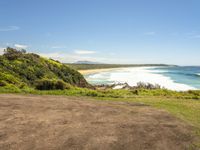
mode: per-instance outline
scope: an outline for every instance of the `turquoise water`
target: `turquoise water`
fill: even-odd
[[[178,66],[176,67],[160,67],[152,69],[152,70],[156,70],[160,71],[159,73],[165,76],[166,76],[170,77],[173,81],[177,83],[181,83],[194,87],[198,89],[200,89],[200,67],[192,66],[182,67]]]
[[[174,66],[172,67],[141,67],[121,68],[112,70],[104,72],[94,73],[95,74],[86,75],[85,77],[88,82],[92,84],[106,84],[121,83],[125,83],[125,82],[132,86],[136,86],[138,82],[142,82],[154,84],[158,84],[165,88],[173,90],[189,90],[200,89],[200,67],[193,67],[195,66],[187,67],[182,67]]]

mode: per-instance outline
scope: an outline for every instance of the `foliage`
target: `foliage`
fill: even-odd
[[[10,60],[14,60],[20,57],[21,56],[23,56],[21,55],[26,53],[26,51],[22,49],[23,50],[17,50],[13,48],[9,47],[8,48],[4,50],[4,56],[8,59]]]
[[[165,89],[130,89],[132,90],[116,89],[118,90],[108,89],[98,90],[85,88],[75,87],[65,83],[65,84],[62,81],[58,80],[43,79],[41,80],[36,80],[35,84],[39,90],[35,90],[34,88],[29,87],[25,85],[23,87],[19,88],[15,86],[17,89],[17,91],[21,90],[21,93],[42,94],[59,95],[82,96],[103,97],[112,98],[127,98],[146,97],[161,97],[168,98],[183,99],[187,99],[200,100],[200,91],[189,91],[181,92],[173,91]],[[9,87],[7,86],[11,84],[8,84],[2,88],[7,88],[7,92],[8,90],[9,92]],[[0,93],[3,93],[4,89],[0,88]],[[66,84],[65,90],[58,90],[60,89],[64,89],[63,86]],[[11,94],[13,90],[13,89],[10,90]]]
[[[138,82],[136,87],[142,89],[140,88],[147,89],[161,89],[160,85],[156,84],[155,85],[148,83],[139,82],[139,84]]]
[[[30,53],[26,53],[26,51],[24,50],[18,50],[8,47],[3,55],[0,55],[0,80],[1,86],[4,86],[8,84],[12,84],[18,88],[22,88],[22,86],[28,86],[32,89],[35,85],[36,81],[45,79],[58,80],[58,85],[57,85],[59,89],[63,88],[63,82],[76,86],[83,87],[88,87],[89,85],[84,78],[80,73],[57,61],[50,59],[43,58],[36,54]]]
[[[44,79],[36,81],[36,89],[41,90],[59,90],[70,89],[70,85],[69,85],[61,80],[55,80]]]

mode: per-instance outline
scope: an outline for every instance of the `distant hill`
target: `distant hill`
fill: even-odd
[[[176,66],[174,65],[158,64],[71,64],[67,63],[69,64],[65,64],[77,70],[81,70],[94,69],[100,69],[111,68],[115,68],[130,67],[150,67],[155,66],[159,67]]]
[[[89,61],[78,61],[73,64],[101,64],[103,63]]]
[[[73,69],[57,61],[51,59],[47,59],[39,56],[39,55],[32,53],[28,53],[27,54],[25,50],[18,50],[11,48],[8,47],[3,55],[0,55],[0,86],[12,86],[17,88],[30,87],[35,87],[39,82],[39,88],[48,89],[48,87],[51,87],[51,89],[58,89],[63,88],[63,85],[68,84],[80,87],[86,87],[89,85],[88,84],[84,78],[80,73]]]

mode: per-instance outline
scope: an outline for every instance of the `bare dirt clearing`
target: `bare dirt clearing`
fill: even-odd
[[[194,139],[191,135],[192,127],[188,125],[164,111],[155,109],[149,106],[136,103],[89,100],[88,98],[80,97],[52,96],[43,96],[0,94],[0,149],[5,150],[11,149],[18,150],[30,150],[34,149],[41,150],[50,150],[57,149],[61,150],[76,149],[92,149],[105,150],[116,149],[145,150],[182,150],[187,149]]]

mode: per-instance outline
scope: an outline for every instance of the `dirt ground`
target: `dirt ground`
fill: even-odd
[[[91,150],[124,150],[128,149],[133,150],[183,150],[188,149],[189,146],[194,139],[191,135],[192,127],[177,119],[165,111],[152,108],[152,107],[137,103],[121,102],[113,102],[92,100],[87,98],[77,97],[55,96],[43,96],[0,94],[0,150],[33,150],[68,150],[72,149],[77,150]]]

